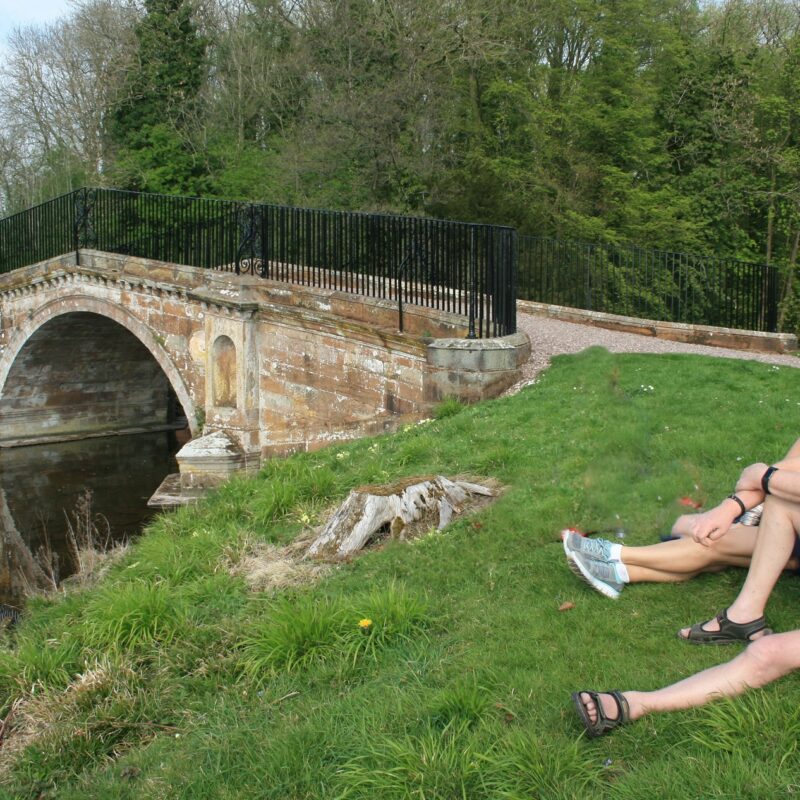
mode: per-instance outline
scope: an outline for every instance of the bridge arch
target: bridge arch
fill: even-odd
[[[0,403],[4,399],[9,378],[22,351],[45,325],[69,314],[93,314],[116,323],[127,331],[143,346],[160,369],[185,412],[190,429],[193,436],[198,434],[197,407],[203,407],[202,398],[196,403],[172,357],[147,326],[126,308],[113,302],[81,294],[58,297],[44,304],[17,324],[0,358]]]

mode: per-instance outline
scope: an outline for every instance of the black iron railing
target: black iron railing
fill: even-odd
[[[0,220],[0,274],[69,252],[74,249],[75,207],[75,194],[70,193]]]
[[[710,258],[626,245],[612,246],[521,235],[519,239],[518,292],[522,299],[650,319],[763,331],[777,331],[779,289],[779,277],[777,267],[729,259]]]
[[[778,270],[773,266],[620,245],[602,245],[529,236],[518,237],[511,228],[386,215],[351,213],[147,194],[107,189],[81,189],[0,221],[0,273],[85,247],[236,273],[251,273],[281,281],[352,292],[396,301],[401,321],[403,304],[417,304],[469,317],[471,336],[484,337],[515,332],[515,297],[542,302],[652,319],[767,331],[777,329],[779,289]]]
[[[248,273],[280,281],[345,291],[390,300],[401,305],[416,304],[468,317],[470,337],[504,336],[516,331],[516,231],[506,227],[397,216],[330,211],[140,193],[109,189],[82,189],[0,221],[0,273],[69,252],[87,248],[236,273]]]

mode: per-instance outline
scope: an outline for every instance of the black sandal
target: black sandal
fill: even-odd
[[[677,634],[679,639],[695,644],[709,644],[718,645],[738,643],[749,643],[753,641],[753,635],[761,632],[765,635],[773,634],[772,630],[766,626],[766,621],[763,616],[746,623],[736,623],[727,618],[727,609],[719,613],[715,618],[719,625],[719,630],[713,631],[707,630],[702,627],[712,620],[693,625],[686,636],[681,635],[679,630]]]
[[[616,690],[605,692],[596,692],[588,690],[571,694],[573,701],[589,738],[599,737],[630,721],[630,710],[628,702],[620,690]],[[606,694],[612,697],[616,703],[618,713],[615,718],[610,718],[606,715],[599,695]],[[596,720],[591,720],[581,694],[587,694],[595,704],[597,716]]]

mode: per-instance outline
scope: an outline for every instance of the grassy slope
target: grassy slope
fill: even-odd
[[[641,722],[596,743],[581,739],[568,694],[577,688],[652,688],[729,657],[736,650],[689,647],[674,639],[677,627],[707,617],[734,595],[744,573],[734,570],[679,586],[631,586],[615,604],[590,591],[566,569],[557,533],[563,526],[624,527],[628,544],[651,543],[682,510],[675,499],[685,495],[713,502],[729,491],[740,464],[778,458],[800,432],[797,372],[758,364],[680,356],[614,356],[595,348],[577,356],[559,358],[538,384],[509,399],[484,404],[402,433],[271,464],[257,480],[233,482],[199,508],[166,516],[156,523],[100,588],[53,603],[38,601],[15,646],[0,652],[0,699],[6,703],[35,683],[48,695],[47,733],[23,753],[1,780],[9,797],[108,798],[389,798],[774,797],[790,794],[800,783],[796,741],[800,726],[800,681],[794,676],[743,700]],[[286,541],[353,486],[427,472],[495,476],[510,489],[485,512],[411,545],[391,545],[344,566],[318,586],[281,597],[253,596],[221,566],[254,540]],[[789,578],[780,582],[769,618],[776,629],[795,628],[799,583]],[[375,640],[358,639],[357,621],[363,615],[375,619]],[[95,683],[63,691],[75,674],[94,667]],[[563,601],[573,601],[574,610],[558,612]]]

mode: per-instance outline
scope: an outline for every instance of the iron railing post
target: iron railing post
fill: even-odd
[[[477,339],[475,326],[477,295],[477,267],[475,241],[475,227],[471,225],[470,232],[469,263],[470,272],[469,285],[469,322],[467,339]]]

